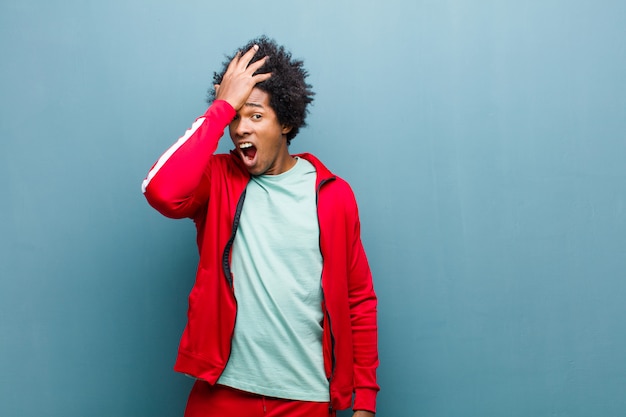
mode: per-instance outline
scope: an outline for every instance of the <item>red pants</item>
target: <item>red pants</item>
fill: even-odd
[[[330,411],[328,402],[315,402],[288,400],[262,396],[219,385],[212,386],[204,381],[196,381],[190,393],[184,417],[335,417],[335,411]]]

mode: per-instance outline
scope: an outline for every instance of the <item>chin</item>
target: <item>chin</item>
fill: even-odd
[[[248,168],[247,170],[249,174],[256,176],[262,175],[266,172],[261,170],[253,168]]]

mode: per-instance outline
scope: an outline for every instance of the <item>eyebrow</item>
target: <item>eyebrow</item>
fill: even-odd
[[[252,107],[264,109],[264,106],[262,104],[250,102],[246,102],[243,106]]]

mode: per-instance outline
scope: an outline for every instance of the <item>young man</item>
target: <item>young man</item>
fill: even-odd
[[[304,124],[308,106],[313,96],[301,61],[291,59],[291,54],[272,40],[262,36],[238,51],[216,78],[207,112],[154,164],[142,186],[149,204],[166,216],[174,218],[192,217],[196,225],[200,257],[195,284],[189,297],[188,322],[181,340],[175,370],[196,378],[185,412],[186,417],[326,417],[353,405],[354,417],[373,417],[377,392],[376,369],[378,365],[376,303],[371,274],[361,240],[357,204],[348,183],[333,174],[312,154],[290,155],[288,145]],[[227,125],[235,148],[228,154],[214,154]]]

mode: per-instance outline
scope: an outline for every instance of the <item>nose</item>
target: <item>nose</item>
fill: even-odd
[[[240,137],[244,137],[250,134],[251,130],[249,121],[242,117],[237,117],[230,125],[231,132],[235,134],[235,136]]]

